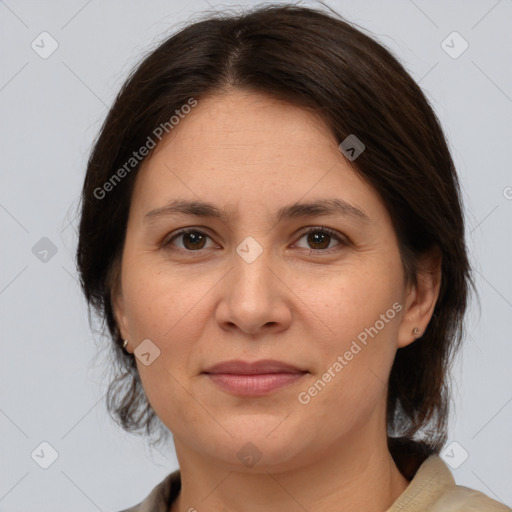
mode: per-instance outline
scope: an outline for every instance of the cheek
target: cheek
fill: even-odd
[[[389,264],[384,273],[382,264],[366,265],[364,269],[355,267],[339,273],[337,277],[325,281],[324,293],[312,292],[308,295],[302,295],[312,310],[322,312],[321,317],[329,328],[329,335],[315,340],[319,364],[316,368],[316,375],[310,381],[312,387],[302,389],[305,393],[303,403],[308,401],[315,402],[319,410],[329,409],[329,404],[335,403],[347,410],[358,411],[365,403],[374,405],[381,395],[387,381],[396,351],[397,337],[403,306],[401,302],[401,266]]]
[[[197,361],[201,360],[201,348],[195,342],[202,339],[206,321],[209,316],[207,295],[219,277],[198,276],[155,268],[140,261],[133,261],[123,274],[123,291],[126,315],[134,347],[146,339],[150,339],[160,350],[159,355],[151,365],[147,366],[136,360],[142,384],[150,402],[159,415],[165,415],[170,405],[174,414],[180,414],[186,403],[179,398],[186,398],[179,383],[184,385],[197,369]],[[190,409],[186,415],[194,414]]]
[[[388,265],[371,261],[361,265],[353,265],[341,268],[319,279],[312,279],[305,275],[300,286],[295,290],[310,310],[309,316],[313,319],[316,314],[322,319],[328,333],[326,347],[341,349],[360,334],[363,341],[368,328],[376,335],[374,328],[377,322],[377,329],[383,337],[389,337],[392,333],[396,334],[399,321],[400,300],[402,299],[402,278],[400,266],[389,261]]]
[[[149,338],[159,345],[170,343],[179,344],[179,340],[190,338],[195,330],[200,329],[200,323],[187,321],[187,317],[193,317],[201,307],[201,300],[214,285],[214,278],[206,276],[201,277],[193,276],[188,273],[182,273],[147,265],[142,261],[131,266],[123,282],[123,292],[125,299],[126,314],[132,331],[139,340]],[[190,331],[187,335],[183,331]]]
[[[367,310],[365,314],[365,320],[361,323],[361,315],[354,311],[354,318],[346,311],[337,323],[340,334],[335,343],[322,346],[317,343],[316,352],[319,364],[315,367],[318,371],[302,386],[296,399],[303,419],[310,418],[312,427],[318,437],[324,437],[328,439],[341,438],[351,430],[364,428],[375,411],[386,403],[386,391],[389,374],[396,352],[396,341],[398,321],[395,309],[391,307],[383,310],[389,323],[380,319],[379,315],[373,315]],[[375,312],[382,311],[377,306]]]

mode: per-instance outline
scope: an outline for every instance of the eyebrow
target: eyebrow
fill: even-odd
[[[307,217],[335,215],[349,217],[366,222],[370,222],[368,215],[361,209],[339,198],[323,199],[310,202],[296,202],[279,209],[276,214],[276,221],[280,222],[284,219],[289,219]],[[144,215],[144,222],[152,222],[159,218],[175,215],[191,215],[208,218],[216,218],[226,223],[231,221],[232,215],[210,203],[201,201],[193,201],[177,199],[171,201],[164,206],[150,211]]]

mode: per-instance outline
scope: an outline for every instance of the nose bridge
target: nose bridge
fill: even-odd
[[[235,249],[233,256],[233,267],[222,291],[222,298],[217,311],[217,321],[225,327],[235,325],[244,332],[254,334],[264,327],[284,328],[290,322],[290,312],[281,295],[283,291],[276,276],[275,261],[270,249],[264,248],[263,243],[258,242],[254,237],[246,237]]]
[[[247,294],[247,297],[239,297],[243,299],[250,300],[252,295],[257,294],[262,301],[264,296],[260,296],[270,294],[270,288],[269,277],[273,275],[269,268],[272,266],[272,257],[271,250],[263,245],[263,240],[261,243],[252,236],[247,236],[239,244],[236,248],[235,253],[233,258],[235,267],[233,275],[234,285],[239,292],[243,295]]]

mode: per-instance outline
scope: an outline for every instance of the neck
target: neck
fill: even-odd
[[[399,471],[388,449],[386,436],[369,438],[367,433],[358,432],[357,435],[345,436],[323,453],[317,453],[313,461],[282,471],[241,472],[220,465],[218,461],[208,460],[184,446],[175,438],[176,450],[180,466],[182,489],[172,508],[172,512],[186,512],[190,511],[209,512],[228,510],[293,512],[301,509],[310,512],[318,512],[327,510],[349,512],[385,512],[405,490],[409,482]]]

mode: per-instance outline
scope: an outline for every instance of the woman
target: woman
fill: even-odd
[[[510,509],[479,492],[457,485],[439,453],[446,440],[448,404],[447,369],[459,344],[471,279],[464,239],[464,222],[455,169],[438,120],[418,86],[385,48],[338,17],[298,6],[267,6],[240,16],[211,17],[182,29],[145,58],[123,87],[109,113],[91,155],[84,184],[77,259],[85,297],[107,323],[118,363],[118,375],[110,387],[108,407],[124,428],[149,434],[172,432],[180,470],[168,475],[132,512],[166,511],[275,510],[441,511]]]

